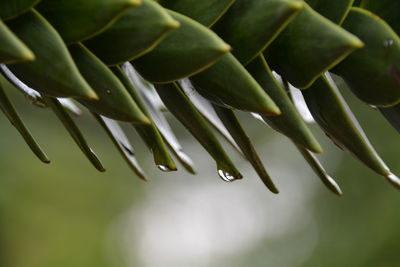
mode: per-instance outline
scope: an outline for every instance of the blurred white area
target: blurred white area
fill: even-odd
[[[225,183],[219,179],[206,154],[188,140],[183,144],[187,151],[199,151],[192,155],[201,174],[193,177],[183,171],[176,173],[169,177],[161,174],[145,186],[144,198],[125,215],[121,219],[114,228],[122,239],[123,255],[129,267],[219,267],[227,266],[278,267],[298,266],[310,256],[316,244],[318,231],[308,207],[313,198],[316,185],[320,191],[320,183],[297,153],[290,153],[290,143],[280,137],[275,136],[256,146],[268,170],[281,190],[281,195],[275,195],[269,192],[256,175],[244,162],[238,165],[244,175],[244,180],[231,183]],[[294,237],[299,242],[287,244],[283,241]],[[253,253],[257,254],[254,259],[242,260]],[[237,163],[243,161],[238,157],[233,157]]]

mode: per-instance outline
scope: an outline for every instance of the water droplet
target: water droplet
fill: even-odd
[[[164,172],[169,172],[174,171],[174,170],[166,166],[162,165],[157,165],[157,168]]]
[[[234,181],[242,178],[241,174],[238,174],[236,177],[225,171],[220,169],[219,171],[218,169],[218,174],[223,181],[228,182],[232,182]]]
[[[394,40],[392,39],[388,39],[384,40],[384,47],[389,47],[393,45],[394,44]]]

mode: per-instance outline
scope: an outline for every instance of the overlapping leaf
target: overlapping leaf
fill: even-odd
[[[123,85],[119,80],[100,60],[81,44],[78,44],[70,46],[70,51],[80,71],[99,97],[99,101],[93,101],[79,100],[85,105],[95,112],[117,120],[146,124],[150,123],[149,119],[145,116],[134,101],[130,96]]]
[[[0,2],[0,15],[1,19],[9,19],[17,16],[27,11],[31,8],[38,4],[41,0],[13,0],[11,1],[7,0],[3,0],[1,1]]]
[[[36,11],[33,10],[7,22],[10,28],[33,52],[36,58],[35,61],[10,65],[9,67],[14,74],[26,84],[30,87],[46,95],[57,97],[76,97],[90,99],[97,99],[98,97],[81,75],[71,57],[64,42],[54,28]]]
[[[158,0],[161,4],[167,8],[174,10],[191,18],[206,26],[210,26],[218,20],[229,8],[236,0],[205,0],[201,1],[195,0]]]
[[[135,67],[142,76],[151,82],[160,83],[165,83],[175,81],[195,74],[205,69],[214,63],[222,56],[230,51],[230,47],[213,32],[190,18],[174,12],[170,12],[171,16],[181,24],[181,27],[171,33],[156,49],[142,57],[132,62]]]
[[[370,105],[383,106],[390,106],[399,103],[400,99],[400,39],[392,29],[380,18],[369,12],[359,8],[353,8],[350,12],[343,24],[343,27],[358,36],[365,44],[365,48],[356,51],[334,69],[334,72],[342,76],[355,94],[361,99]]]
[[[307,162],[331,192],[340,195],[342,191],[337,184],[327,173],[313,153],[323,150],[291,101],[287,91],[300,88],[317,123],[334,142],[398,188],[400,181],[382,161],[371,145],[335,86],[323,73],[330,71],[340,75],[355,94],[366,103],[377,107],[396,129],[400,129],[399,103],[400,99],[400,6],[398,1],[388,0],[375,1],[371,0],[203,0],[41,0],[0,1],[0,72],[35,105],[43,108],[51,107],[82,151],[98,170],[105,170],[68,112],[81,115],[81,109],[70,99],[76,99],[90,110],[136,175],[147,180],[127,135],[117,121],[131,122],[153,155],[155,163],[162,171],[175,171],[177,167],[169,152],[191,173],[195,173],[193,162],[184,151],[163,113],[168,110],[190,131],[216,162],[218,173],[226,182],[241,179],[241,175],[211,130],[210,125],[217,129],[249,161],[271,192],[279,192],[270,178],[246,133],[246,123],[241,124],[235,114],[235,110],[250,112],[292,140]],[[0,93],[0,105],[3,112],[21,134],[34,153],[45,163],[49,160],[30,134],[2,89]],[[279,81],[273,76],[278,72],[283,80]],[[160,96],[165,105],[160,104]]]
[[[108,65],[122,64],[124,62],[133,60],[149,52],[153,49],[167,36],[169,32],[181,26],[177,21],[173,20],[166,10],[157,4],[150,0],[142,0],[143,2],[140,7],[128,10],[120,19],[104,32],[86,42],[85,45]]]
[[[360,48],[364,45],[358,38],[317,13],[310,7],[306,5],[271,46],[266,51],[265,55],[272,68],[276,71],[296,87],[301,89],[309,87],[316,79],[326,71],[333,67],[355,50]]]
[[[65,0],[43,0],[37,8],[59,32],[67,44],[85,40],[103,31],[119,18],[124,12],[141,4],[140,0]]]

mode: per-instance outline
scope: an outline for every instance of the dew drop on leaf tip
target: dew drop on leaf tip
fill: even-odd
[[[242,175],[240,174],[239,173],[236,177],[225,171],[220,169],[219,171],[218,169],[218,174],[223,181],[228,182],[232,182],[236,180],[238,180],[242,178]]]
[[[174,170],[164,165],[157,165],[157,168],[164,172],[170,172],[174,171]]]

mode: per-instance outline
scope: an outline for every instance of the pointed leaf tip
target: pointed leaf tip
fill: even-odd
[[[239,120],[235,114],[231,109],[222,108],[218,106],[214,105],[214,109],[220,119],[235,141],[246,158],[250,163],[260,178],[269,190],[275,193],[279,192],[263,164],[258,154],[249,137],[242,126]]]
[[[126,135],[120,126],[117,121],[108,118],[97,114],[92,111],[92,114],[103,128],[106,132],[118,150],[129,166],[134,172],[138,177],[144,181],[148,181],[146,175],[140,166],[136,159],[136,155],[134,149]]]
[[[13,105],[8,98],[0,83],[0,111],[2,111],[11,123],[17,130],[25,141],[32,151],[42,162],[47,163],[51,163],[45,152],[41,148],[31,134],[19,116]]]
[[[101,172],[105,172],[107,170],[103,166],[100,160],[94,151],[90,147],[78,127],[73,120],[69,115],[58,99],[54,98],[46,97],[44,95],[43,99],[52,110],[59,119],[66,129],[76,144],[87,158],[97,170]]]
[[[180,27],[181,27],[182,24],[178,21],[176,20],[172,20],[168,23],[167,27],[168,26],[172,29],[176,29]]]
[[[390,173],[386,176],[386,179],[395,187],[399,190],[400,190],[400,178],[395,175],[396,174]]]
[[[182,151],[177,151],[177,155],[179,158],[182,165],[184,165],[185,169],[191,174],[195,175],[197,172],[197,171],[194,166],[194,164],[192,160],[187,154]]]
[[[328,185],[332,192],[339,196],[342,196],[343,194],[343,193],[339,185],[338,184],[331,176],[327,175],[326,178],[329,185]]]
[[[221,58],[225,54],[230,51],[230,47],[219,37],[211,30],[207,28],[195,21],[181,14],[167,10],[173,19],[178,21],[182,26],[178,29],[173,31],[153,50],[147,54],[131,62],[138,72],[147,80],[154,83],[167,83],[191,76],[204,70],[211,66]],[[174,66],[172,69],[170,62],[174,62]]]
[[[36,55],[36,60],[32,62],[25,62],[17,64],[9,65],[10,70],[21,80],[27,85],[32,88],[47,96],[58,97],[74,97],[95,99],[96,95],[79,72],[65,44],[57,32],[46,20],[43,16],[33,9],[32,10],[8,22],[9,27],[32,51]]]
[[[141,0],[131,0],[130,5],[133,6],[139,6],[143,4]]]
[[[220,143],[211,130],[199,111],[194,106],[177,83],[172,83],[170,84],[157,85],[156,90],[163,102],[169,110],[197,140],[205,149],[217,163],[217,167],[221,178],[225,181],[239,179],[241,176],[239,172],[230,159]]]
[[[80,100],[81,103],[93,111],[110,118],[118,120],[141,124],[151,124],[150,120],[143,113],[126,90],[124,86],[120,81],[107,66],[84,46],[80,44],[78,45],[70,45],[70,51],[82,75],[93,89],[100,97],[100,101],[86,101]]]
[[[191,81],[194,87],[201,95],[217,105],[227,106],[242,110],[269,115],[277,115],[281,112],[279,108],[250,74],[231,53],[223,56],[217,63],[200,73],[190,78]]]
[[[294,142],[293,142],[296,147],[302,155],[316,175],[320,178],[321,181],[326,187],[328,189],[335,194],[339,196],[343,195],[342,191],[336,181],[329,175],[328,174],[318,159],[313,153],[299,145]]]

